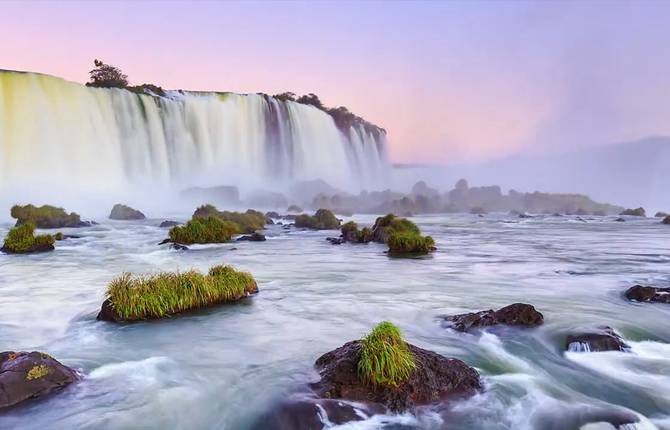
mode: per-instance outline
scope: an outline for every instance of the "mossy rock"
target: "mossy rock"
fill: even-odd
[[[144,214],[140,211],[132,208],[128,206],[121,204],[115,204],[110,212],[109,219],[116,220],[142,220],[146,218]]]
[[[30,223],[34,224],[38,228],[42,228],[46,229],[51,228],[86,227],[92,225],[88,222],[81,221],[80,216],[74,212],[68,213],[62,208],[49,205],[44,205],[39,207],[29,204],[24,206],[16,205],[11,208],[10,213],[13,218],[17,219],[16,225],[19,226],[23,224]]]
[[[645,217],[646,216],[646,212],[644,208],[643,207],[639,207],[635,209],[626,209],[619,214],[620,215],[637,216],[641,217]]]
[[[236,271],[233,267],[220,265],[212,267],[206,275],[193,270],[181,273],[166,272],[145,276],[136,276],[126,273],[115,279],[108,286],[106,299],[103,303],[97,319],[116,322],[126,322],[164,318],[187,311],[204,308],[223,303],[235,302],[259,291],[256,282],[250,273]]]
[[[27,223],[11,229],[4,241],[3,247],[0,250],[6,253],[20,254],[46,252],[54,250],[55,237],[51,235],[34,235],[35,225],[31,223]],[[62,238],[62,233],[56,233],[61,235]]]
[[[238,225],[239,233],[245,233],[249,234],[264,229],[268,219],[264,213],[250,209],[243,213],[231,211],[219,211],[215,206],[207,204],[197,208],[193,215],[193,218],[202,218],[215,217],[225,221],[232,222]]]
[[[405,218],[401,218],[397,217],[393,214],[387,214],[386,216],[377,218],[371,230],[374,241],[380,243],[387,243],[392,232],[406,232],[420,234],[420,230],[416,224]]]
[[[389,254],[394,255],[426,254],[435,250],[436,249],[434,239],[430,236],[423,236],[414,232],[395,232],[394,230],[388,238]]]
[[[231,241],[233,235],[241,233],[239,225],[233,222],[223,220],[215,216],[211,216],[206,218],[195,217],[184,225],[172,227],[169,232],[169,237],[172,242],[183,244],[196,244],[223,243]]]
[[[349,221],[342,226],[341,231],[342,237],[344,242],[357,243],[367,243],[373,240],[373,236],[372,230],[368,227],[364,227],[363,229],[359,229],[358,225],[353,221]]]
[[[77,380],[78,376],[74,370],[63,365],[48,354],[36,351],[30,352],[22,352],[6,351],[0,353],[0,409],[10,407],[27,400],[43,396],[61,389]]]
[[[295,226],[297,227],[318,230],[328,230],[339,229],[341,224],[340,220],[336,218],[332,211],[325,209],[319,209],[313,216],[302,214],[295,217]]]

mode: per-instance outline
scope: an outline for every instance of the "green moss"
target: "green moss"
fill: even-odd
[[[315,215],[311,216],[306,214],[296,216],[295,221],[295,226],[298,227],[319,230],[340,229],[340,221],[335,216],[333,212],[327,209],[320,209],[316,211]]]
[[[374,228],[380,228],[391,229],[397,232],[411,232],[419,234],[420,230],[415,223],[405,218],[399,218],[392,214],[387,214],[386,216],[377,218],[375,223]]]
[[[169,238],[176,243],[185,244],[224,243],[230,241],[233,235],[240,233],[239,225],[235,223],[223,220],[217,217],[212,216],[205,218],[194,218],[184,225],[173,227],[169,232]]]
[[[393,324],[385,321],[377,325],[366,337],[361,340],[361,352],[358,367],[359,376],[364,382],[374,385],[387,385],[396,386],[408,379],[416,367],[414,358],[406,343],[402,338],[400,330]]]
[[[48,205],[44,205],[40,207],[35,207],[32,203],[24,206],[16,205],[11,208],[10,213],[13,218],[17,219],[17,226],[27,223],[32,223],[38,228],[80,227],[82,223],[79,215],[73,212],[68,214],[64,209]]]
[[[4,241],[3,247],[3,251],[11,253],[25,253],[43,251],[54,250],[53,245],[55,241],[54,237],[50,235],[34,235],[35,225],[29,222],[13,228],[9,232]]]
[[[41,378],[51,373],[53,371],[49,367],[43,364],[35,366],[33,366],[28,372],[26,378],[28,381]]]
[[[135,320],[161,318],[191,309],[196,309],[223,302],[237,300],[257,291],[256,282],[251,274],[237,271],[231,266],[213,266],[207,275],[192,270],[184,273],[172,273],[168,272],[145,276],[133,276],[127,273],[113,280],[109,285],[107,294],[116,313],[122,318],[129,321]]]
[[[349,221],[342,226],[341,231],[343,237],[345,241],[357,243],[367,243],[371,241],[373,237],[372,229],[366,227],[359,231],[358,225],[353,221]]]
[[[266,220],[266,216],[261,212],[250,209],[244,213],[229,211],[220,211],[212,205],[207,204],[197,208],[193,215],[193,218],[202,218],[215,217],[225,221],[236,223],[239,227],[239,231],[242,233],[252,233],[265,228]]]
[[[347,234],[351,233],[356,234],[359,230],[357,223],[353,221],[350,221],[342,225],[341,230],[342,235],[346,237],[348,235]]]
[[[63,233],[62,232],[58,232],[53,235],[54,239],[54,240],[59,241],[64,240],[65,237]]]
[[[418,233],[405,231],[406,232],[397,232],[393,231],[388,238],[389,253],[394,254],[424,254],[433,251],[435,246],[434,239],[430,236],[422,236]]]

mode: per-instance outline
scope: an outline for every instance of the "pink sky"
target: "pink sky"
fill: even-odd
[[[447,163],[482,160],[527,151],[545,152],[634,139],[647,135],[670,134],[670,7],[668,3],[591,2],[529,3],[482,2],[444,3],[304,2],[186,3],[58,2],[1,2],[0,7],[0,68],[43,72],[85,83],[95,57],[121,67],[133,83],[154,83],[167,88],[276,93],[286,91],[318,94],[327,105],[341,105],[388,130],[393,162]]]

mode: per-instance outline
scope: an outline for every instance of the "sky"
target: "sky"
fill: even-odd
[[[171,89],[277,93],[287,91],[318,94],[327,106],[343,106],[388,130],[391,161],[402,163],[455,163],[484,161],[517,154],[563,152],[591,146],[632,140],[651,135],[670,135],[670,1],[421,2],[190,2],[11,2],[0,2],[0,69],[26,70],[50,74],[85,83],[94,57],[122,68],[133,84],[152,83]]]

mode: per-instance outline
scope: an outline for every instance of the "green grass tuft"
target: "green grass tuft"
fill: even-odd
[[[393,231],[388,238],[389,253],[394,254],[424,254],[433,251],[435,246],[435,242],[431,236],[422,236],[418,233],[412,232],[397,232]]]
[[[34,235],[35,225],[29,222],[13,228],[9,231],[4,241],[3,248],[4,252],[17,253],[24,253],[53,250],[53,245],[55,241],[54,237],[51,235]]]
[[[108,286],[107,295],[110,300],[115,311],[121,318],[128,321],[161,318],[192,309],[196,309],[223,302],[237,300],[258,290],[252,274],[236,271],[233,267],[220,265],[212,267],[207,275],[193,270],[182,273],[173,273],[167,272],[144,276],[136,276],[126,273],[115,279]]]
[[[377,325],[366,337],[361,340],[361,353],[358,365],[359,377],[365,382],[372,385],[385,385],[396,386],[409,378],[416,366],[413,356],[402,336],[399,328],[389,322],[385,321]]]
[[[169,232],[169,236],[172,241],[177,243],[184,244],[222,243],[230,241],[233,235],[240,232],[238,224],[231,222],[222,220],[217,217],[210,217],[206,218],[194,218],[186,223],[185,225],[173,227]]]
[[[314,215],[312,216],[305,214],[298,215],[295,219],[295,226],[298,227],[319,230],[332,230],[340,228],[340,222],[336,217],[333,212],[327,209],[318,209]]]

